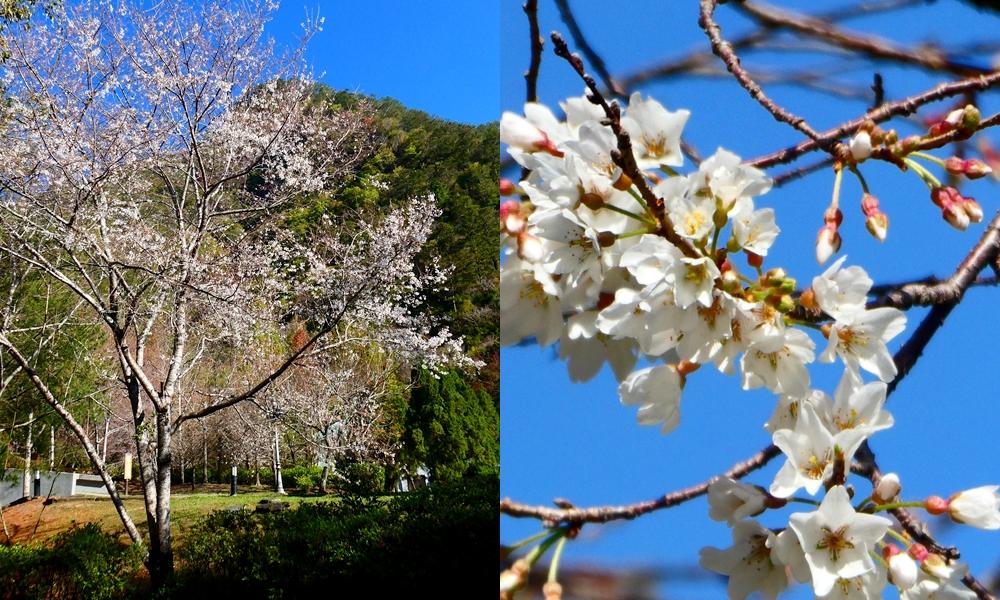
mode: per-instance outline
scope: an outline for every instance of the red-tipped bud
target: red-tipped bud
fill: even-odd
[[[913,543],[908,550],[908,553],[914,560],[922,562],[927,558],[930,553],[925,546],[919,543]]]
[[[968,226],[971,220],[970,214],[966,210],[964,206],[969,200],[965,198],[953,187],[939,187],[931,190],[931,198],[935,205],[939,206],[942,210],[942,217],[950,224],[957,229],[961,230],[965,230]],[[974,206],[969,206],[974,215],[978,204]],[[979,211],[980,221],[982,212],[980,207]]]
[[[870,217],[881,212],[879,202],[877,197],[869,193],[865,193],[862,198],[861,205],[862,212],[866,217]]]
[[[887,560],[893,556],[901,553],[901,550],[896,546],[892,544],[886,544],[882,550],[882,554],[883,558]]]
[[[764,257],[762,256],[747,250],[744,251],[747,257],[747,262],[751,267],[755,268],[761,268],[764,261]]]
[[[516,194],[516,185],[510,180],[505,178],[501,178],[499,182],[499,192],[501,196],[508,196]]]
[[[720,273],[724,274],[731,271],[734,267],[728,258],[723,260],[719,267]]]
[[[518,235],[524,228],[526,221],[521,211],[521,203],[516,200],[509,200],[501,203],[499,211],[501,224],[501,230],[511,235]]]
[[[970,179],[977,179],[993,173],[993,169],[987,164],[977,159],[972,159],[964,160],[957,157],[950,157],[945,162],[945,169],[950,173],[957,176],[964,176]]]
[[[950,132],[956,130],[956,125],[946,120],[942,120],[935,123],[929,127],[928,131],[929,135],[936,137]]]
[[[949,501],[939,496],[930,496],[924,500],[925,508],[928,513],[936,515],[947,513],[949,506]]]

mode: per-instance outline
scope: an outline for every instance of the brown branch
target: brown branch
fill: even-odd
[[[529,22],[530,42],[530,57],[529,67],[524,74],[526,82],[526,102],[535,102],[537,98],[537,82],[542,54],[542,50],[544,41],[540,33],[537,12],[537,0],[526,0],[523,9],[527,16]]]
[[[709,51],[699,51],[677,58],[671,59],[661,64],[641,70],[625,76],[619,80],[626,90],[649,81],[684,73],[708,64],[713,60],[713,53]],[[860,16],[895,10],[913,4],[915,0],[886,0],[882,2],[862,2],[853,6],[843,7],[820,14],[816,17],[830,22],[834,22]],[[773,37],[773,30],[761,29],[729,42],[734,50],[751,49]]]
[[[777,104],[766,95],[761,87],[755,82],[741,65],[738,57],[730,44],[722,37],[720,28],[713,18],[713,14],[717,5],[718,0],[700,0],[700,11],[699,24],[709,38],[714,53],[725,63],[728,70],[733,75],[740,85],[778,121],[787,123],[820,144],[820,134],[809,125],[804,118],[793,114]],[[820,145],[832,150],[832,141]]]
[[[1000,84],[1000,70],[989,75],[972,77],[958,81],[940,84],[929,90],[895,102],[887,103],[837,127],[827,130],[820,135],[818,140],[810,139],[778,151],[746,161],[745,164],[759,168],[765,168],[789,162],[808,152],[823,148],[845,136],[854,134],[862,125],[869,121],[877,123],[885,121],[895,116],[912,114],[925,104],[971,91],[985,90]]]
[[[611,152],[612,159],[637,188],[641,196],[659,224],[658,233],[678,248],[686,257],[697,258],[701,256],[691,244],[677,233],[669,217],[666,213],[664,202],[653,193],[636,162],[629,134],[621,125],[621,114],[619,105],[613,101],[609,103],[605,98],[593,77],[585,72],[581,58],[570,51],[565,39],[554,31],[551,35],[556,55],[566,60],[583,80],[589,91],[588,99],[593,103],[602,107],[617,141],[617,150]]]
[[[500,513],[515,517],[530,517],[542,520],[552,526],[560,524],[604,523],[615,520],[626,519],[630,520],[659,509],[668,508],[693,499],[705,494],[711,482],[721,477],[739,479],[764,466],[771,460],[782,453],[775,445],[769,445],[745,461],[736,464],[723,474],[696,485],[669,493],[655,499],[622,506],[605,506],[586,508],[554,508],[517,503],[507,498],[500,502]]]
[[[949,60],[946,54],[938,49],[927,46],[912,49],[899,47],[886,40],[873,36],[867,36],[843,30],[824,20],[784,9],[780,10],[766,4],[742,1],[734,3],[737,8],[767,27],[782,27],[838,47],[855,51],[877,60],[886,60],[923,67],[935,71],[943,71],[963,76],[981,75],[991,72],[978,67]]]
[[[575,44],[580,50],[597,73],[608,91],[618,97],[627,97],[627,90],[617,83],[611,75],[603,59],[590,45],[583,34],[567,0],[554,0],[560,13],[562,20],[566,25]]]

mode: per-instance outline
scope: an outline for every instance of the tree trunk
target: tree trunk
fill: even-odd
[[[27,434],[24,459],[24,471],[22,485],[22,495],[27,498],[31,497],[31,464],[32,442],[32,429],[33,411],[28,416]]]
[[[55,450],[55,446],[54,425],[50,425],[50,436],[49,459],[49,470],[54,472]]]
[[[261,487],[260,476],[260,469],[259,452],[255,447],[254,452],[254,462],[255,484],[254,482],[255,487]]]
[[[285,494],[282,481],[280,455],[280,444],[278,427],[275,423],[273,437],[273,455],[275,484],[275,491],[279,494]]]
[[[321,477],[319,488],[321,493],[326,494],[327,492],[327,483],[329,472],[329,465],[325,463],[322,470]]]
[[[203,423],[203,484],[208,484],[208,439],[207,424]]]
[[[109,432],[110,419],[106,417],[104,424],[104,431],[102,441],[102,451],[101,453],[102,461],[107,462],[107,452]]]

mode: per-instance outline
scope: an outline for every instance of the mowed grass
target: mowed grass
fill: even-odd
[[[44,541],[78,524],[96,523],[107,532],[120,534],[127,541],[124,527],[110,498],[56,498],[46,506],[41,498],[3,509],[3,521],[13,543],[24,543]],[[241,492],[236,496],[229,496],[228,492],[208,492],[196,493],[173,491],[171,498],[171,522],[174,541],[180,544],[188,532],[211,512],[232,507],[246,507],[252,509],[261,499],[275,499],[290,503],[293,508],[302,502],[337,501],[337,496],[280,496],[272,492],[263,492],[256,488],[246,488],[253,491]],[[123,500],[127,511],[146,538],[146,516],[141,496],[131,495]],[[0,543],[7,543],[7,537],[0,529]]]

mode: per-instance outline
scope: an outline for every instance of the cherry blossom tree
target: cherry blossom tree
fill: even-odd
[[[441,282],[444,274],[429,265],[417,270],[414,262],[438,213],[433,198],[423,198],[349,225],[329,219],[306,240],[295,239],[279,227],[282,212],[308,195],[331,190],[374,148],[371,117],[363,103],[354,110],[330,111],[311,102],[312,82],[303,64],[301,46],[281,55],[262,30],[276,4],[268,1],[188,3],[174,0],[150,5],[137,2],[82,2],[5,34],[10,54],[2,80],[10,97],[3,107],[0,147],[0,253],[33,268],[74,295],[104,329],[122,393],[129,401],[149,542],[148,566],[155,586],[167,582],[173,571],[170,505],[173,440],[182,425],[258,399],[343,323],[363,323],[378,343],[408,347],[407,360],[432,366],[461,358],[461,346],[443,326],[419,313],[422,291]],[[145,542],[117,494],[100,453],[45,377],[8,337],[0,336],[0,344],[74,431],[109,491],[133,544]],[[195,378],[199,366],[209,356],[239,360],[253,379]],[[292,349],[274,344],[291,324],[306,323],[306,339]],[[261,344],[272,350],[270,360],[251,364]],[[320,24],[307,23],[303,44]]]
[[[620,403],[637,409],[637,422],[668,434],[683,426],[686,381],[711,368],[734,379],[733,389],[766,389],[776,396],[776,407],[764,426],[771,443],[755,455],[703,483],[632,504],[580,507],[558,498],[554,508],[503,499],[501,514],[541,521],[541,533],[500,549],[515,559],[500,575],[500,597],[509,598],[525,585],[531,567],[553,549],[545,598],[562,597],[556,577],[563,548],[586,526],[642,516],[708,495],[709,517],[732,527],[732,547],[701,549],[700,566],[728,577],[729,598],[776,597],[798,581],[820,598],[878,598],[891,587],[904,599],[993,597],[959,560],[959,552],[932,537],[917,511],[981,529],[1000,529],[1000,495],[993,484],[950,495],[907,499],[900,475],[882,472],[869,440],[895,424],[886,402],[948,316],[985,268],[998,265],[1000,215],[994,217],[949,278],[876,286],[864,268],[833,257],[841,251],[845,177],[858,181],[865,229],[879,243],[887,238],[889,221],[876,196],[882,179],[868,178],[880,162],[921,181],[942,225],[962,231],[984,220],[983,208],[963,191],[967,181],[992,175],[1000,162],[981,132],[1000,123],[1000,115],[982,115],[975,93],[1000,85],[1000,73],[954,60],[946,51],[920,51],[842,28],[835,22],[852,14],[897,9],[906,2],[851,6],[817,18],[751,1],[733,3],[699,0],[697,19],[705,38],[705,49],[631,75],[616,78],[586,38],[566,0],[555,3],[581,57],[559,32],[551,34],[555,68],[575,74],[586,91],[550,107],[537,101],[537,85],[545,40],[539,34],[538,2],[525,2],[531,52],[523,111],[502,113],[499,133],[517,177],[501,181],[501,344],[556,345],[573,381],[590,381],[606,363],[617,378]],[[825,44],[835,51],[918,66],[950,80],[899,100],[888,101],[877,76],[873,108],[824,132],[778,103],[764,90],[769,79],[743,65],[739,51],[770,41],[778,27]],[[723,148],[703,157],[683,136],[695,113],[634,89],[648,80],[716,68],[736,82],[767,114],[805,137],[795,144],[757,157],[741,157]],[[759,206],[774,188],[821,169],[832,174],[832,191],[811,251],[824,270],[806,279],[796,279],[774,260],[771,248],[785,225],[778,210]],[[889,123],[935,101],[959,100],[903,136]],[[716,14],[736,10],[760,25],[760,30],[737,39],[726,37]],[[833,362],[841,375],[836,389],[817,389],[810,364]],[[755,486],[739,480],[779,457],[785,461],[771,480]],[[813,152],[824,155],[816,162],[775,175],[767,170],[795,162]],[[916,306],[933,307],[918,327],[908,323],[906,311]],[[979,141],[981,156],[968,157],[967,141]],[[793,82],[818,87],[823,77],[801,77]],[[907,339],[894,355],[888,348],[899,335]]]

